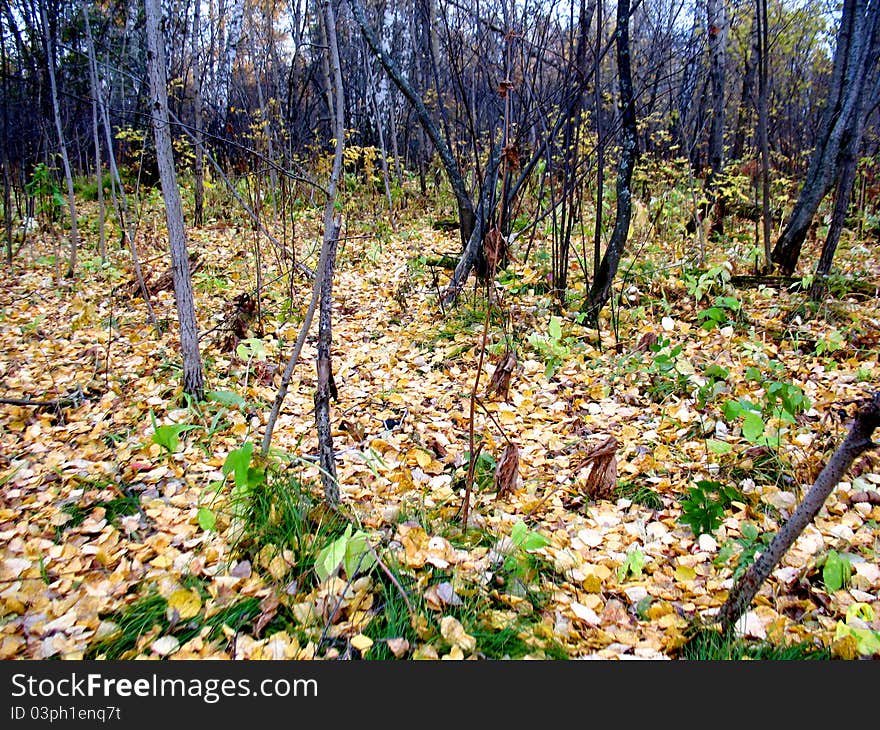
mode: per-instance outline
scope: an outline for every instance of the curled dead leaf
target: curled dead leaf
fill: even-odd
[[[496,498],[501,498],[513,493],[515,491],[519,474],[519,449],[514,443],[509,442],[505,447],[500,456],[497,463],[494,481],[496,493]]]
[[[516,367],[517,363],[517,357],[515,351],[507,351],[498,362],[492,375],[486,393],[486,397],[490,398],[493,394],[497,394],[503,401],[507,402],[509,398],[509,389],[512,374]]]
[[[606,499],[612,497],[617,481],[617,469],[616,452],[620,444],[614,436],[610,436],[604,441],[588,450],[578,461],[576,467],[578,471],[588,467],[590,468],[585,480],[584,489],[589,499]]]

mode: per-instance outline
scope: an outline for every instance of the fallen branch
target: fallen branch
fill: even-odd
[[[83,402],[84,398],[83,391],[78,386],[75,390],[64,396],[60,396],[50,400],[35,400],[26,398],[22,399],[16,398],[0,398],[0,404],[30,407],[52,408],[57,410],[66,407],[77,407]]]
[[[874,431],[880,424],[880,392],[877,392],[858,409],[846,438],[834,452],[799,506],[779,531],[767,549],[749,568],[732,590],[717,617],[724,633],[729,632],[746,610],[770,573],[822,507],[827,498],[857,457],[866,451],[878,447],[871,439]]]

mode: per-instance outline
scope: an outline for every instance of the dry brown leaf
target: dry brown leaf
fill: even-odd
[[[494,485],[496,492],[496,498],[501,498],[513,493],[516,489],[519,473],[519,449],[514,443],[509,442],[505,447],[500,456],[497,463],[494,481]]]
[[[612,497],[617,481],[617,467],[616,452],[620,444],[614,436],[609,436],[606,440],[588,450],[578,461],[578,471],[589,466],[590,470],[584,484],[584,489],[589,499],[606,499]]]
[[[493,394],[497,394],[503,401],[507,402],[509,398],[509,391],[511,376],[517,364],[517,357],[515,351],[507,351],[498,362],[490,380],[486,393],[486,397],[490,398]]]

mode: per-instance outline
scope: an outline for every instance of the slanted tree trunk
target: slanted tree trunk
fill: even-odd
[[[793,274],[797,265],[803,244],[816,211],[833,184],[838,169],[840,149],[846,144],[846,131],[854,129],[852,115],[859,96],[863,91],[871,38],[880,14],[876,4],[867,0],[845,0],[835,52],[834,69],[821,125],[817,133],[817,143],[797,201],[782,233],[774,246],[771,257],[785,275]]]
[[[322,286],[327,275],[332,278],[332,262],[328,271],[328,260],[335,255],[335,247],[341,227],[341,220],[337,220],[334,214],[338,188],[342,172],[344,156],[344,95],[332,7],[329,0],[321,0],[323,9],[323,29],[327,39],[327,51],[330,56],[326,68],[325,86],[328,91],[327,97],[335,138],[335,150],[324,209],[324,228],[323,239],[309,306],[305,314],[296,343],[282,375],[281,383],[268,418],[261,446],[261,455],[266,456],[270,449],[272,435],[291,380],[294,367],[298,361],[322,293]],[[329,419],[329,408],[324,415],[318,412],[318,397],[316,393],[316,417],[318,421],[319,448],[325,497],[330,505],[338,502],[335,466],[330,471],[330,465],[335,463],[330,439],[329,420],[324,422],[325,417]],[[327,302],[328,323],[325,332],[327,349],[327,371],[322,374],[323,365],[319,365],[319,392],[321,389],[321,378],[326,375],[328,389],[330,380],[329,359],[329,313],[331,285],[328,281]]]
[[[379,61],[397,87],[413,107],[422,128],[430,139],[440,157],[456,200],[459,217],[462,245],[467,248],[476,224],[476,214],[472,200],[467,191],[461,171],[439,128],[432,118],[422,98],[404,75],[395,61],[386,51],[367,20],[365,11],[361,0],[348,0],[355,20],[372,53]]]
[[[595,276],[586,302],[583,309],[588,325],[598,328],[599,314],[610,298],[613,283],[628,236],[632,209],[631,178],[638,154],[637,143],[637,127],[632,80],[629,37],[630,0],[618,0],[615,35],[621,112],[621,148],[616,181],[617,205],[615,224],[612,235]]]
[[[62,125],[55,71],[54,46],[46,12],[45,4],[40,2],[40,11],[43,29],[54,121],[63,165],[68,196],[68,207],[70,219],[70,252],[68,262],[67,277],[71,278],[75,275],[79,242],[78,219],[76,205],[72,171]]]
[[[829,496],[856,458],[866,451],[878,447],[870,439],[880,423],[880,391],[859,408],[845,440],[835,451],[798,507],[779,531],[768,547],[748,569],[733,588],[717,616],[724,632],[730,631],[749,606],[763,583],[791,546],[820,510]]]
[[[858,96],[852,118],[853,129],[847,132],[847,141],[839,154],[835,202],[831,221],[816,269],[814,278],[810,291],[810,298],[815,301],[821,298],[826,290],[826,280],[829,274],[850,205],[865,122],[865,108],[870,109],[873,101],[880,97],[880,76],[876,76],[877,62],[869,67],[874,74],[873,88],[871,92],[866,91]],[[880,49],[880,22],[875,26],[871,56],[876,61]]]
[[[195,315],[193,294],[181,198],[176,176],[169,123],[164,46],[160,27],[161,11],[160,0],[145,0],[147,47],[147,62],[150,86],[150,106],[161,185],[165,206],[171,256],[173,281],[179,326],[181,351],[183,363],[183,391],[200,401],[204,396],[204,378],[198,340],[198,328]]]

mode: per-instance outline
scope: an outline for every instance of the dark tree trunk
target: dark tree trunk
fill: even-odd
[[[810,291],[810,298],[815,301],[822,297],[826,289],[826,282],[846,219],[850,204],[856,173],[864,125],[864,101],[866,94],[860,94],[852,118],[854,128],[848,132],[848,140],[839,157],[839,169],[837,178],[835,203],[829,228],[816,269],[814,279]],[[874,87],[875,91],[880,87],[880,79],[875,79]]]
[[[321,279],[316,367],[317,371],[317,386],[314,398],[318,440],[319,462],[321,469],[321,479],[327,504],[337,505],[340,499],[330,421],[330,398],[334,391],[331,363],[331,352],[332,332],[331,328],[332,284],[338,238],[342,220],[338,217],[334,222],[328,240],[328,250],[324,270],[318,273]]]
[[[76,269],[79,240],[78,219],[76,205],[72,171],[62,124],[58,91],[55,72],[54,45],[44,3],[40,3],[40,11],[42,20],[48,72],[54,121],[63,165],[68,196],[68,207],[70,219],[70,250],[68,262],[67,277],[74,277]]]
[[[610,241],[594,278],[584,310],[589,326],[598,327],[600,312],[610,298],[612,286],[628,236],[632,209],[631,178],[638,154],[637,143],[637,126],[632,79],[629,39],[630,0],[618,0],[617,9],[616,46],[621,109],[622,113],[621,148],[616,181],[617,207],[615,224]]]
[[[350,0],[349,4],[356,22],[373,55],[377,58],[394,83],[412,106],[424,131],[430,139],[440,157],[455,197],[459,216],[462,245],[467,248],[476,224],[476,216],[472,200],[467,192],[463,178],[457,162],[419,94],[404,76],[398,65],[384,49],[373,29],[369,26],[364,8],[360,0]]]
[[[785,227],[772,252],[772,261],[777,264],[783,274],[790,275],[795,271],[806,236],[816,211],[833,184],[838,167],[841,147],[846,145],[847,132],[854,129],[852,114],[863,89],[871,41],[880,13],[875,3],[869,4],[869,0],[845,0],[835,54],[834,71],[821,126],[817,133],[817,143],[798,199]]]
[[[746,136],[751,127],[750,122],[750,108],[756,108],[754,93],[755,81],[758,69],[760,48],[759,43],[757,15],[757,2],[756,5],[756,16],[753,21],[750,36],[750,52],[745,61],[742,87],[737,114],[736,128],[731,149],[731,160],[742,160],[745,148]]]
[[[193,222],[196,227],[204,226],[204,153],[202,141],[203,133],[201,77],[202,70],[199,58],[200,18],[200,7],[201,3],[197,0],[194,4],[194,12],[191,41],[193,72],[193,131],[195,139],[194,150],[194,165],[193,170],[195,187],[194,192],[194,209]]]
[[[165,206],[171,256],[173,281],[180,334],[180,342],[183,365],[183,391],[200,401],[204,396],[204,379],[198,339],[198,329],[195,313],[191,278],[181,199],[176,176],[169,123],[167,92],[165,73],[164,44],[160,27],[161,7],[159,0],[145,0],[147,45],[147,61],[150,85],[152,123],[154,134],[157,160]]]
[[[715,210],[712,219],[712,232],[717,233],[723,232],[724,206],[724,196],[717,193],[717,179],[722,173],[724,161],[724,121],[726,70],[727,14],[724,0],[706,0],[708,40],[710,56],[710,74],[712,105],[709,133],[708,156],[709,171],[706,178],[705,190],[709,201],[707,209],[715,202]]]

